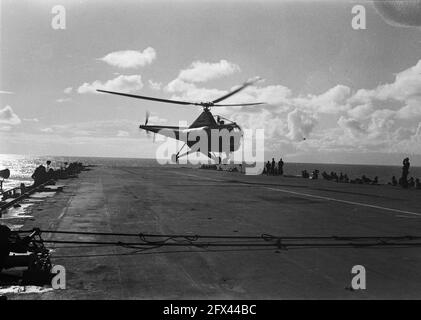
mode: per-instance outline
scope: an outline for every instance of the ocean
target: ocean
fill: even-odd
[[[0,154],[0,170],[7,168],[11,171],[10,178],[4,181],[3,188],[5,190],[18,186],[22,183],[29,185],[33,183],[31,176],[35,168],[41,164],[45,164],[47,160],[52,161],[51,167],[58,168],[65,162],[71,162],[76,161],[81,162],[86,165],[95,165],[109,167],[140,167],[161,166],[155,159],[116,158],[90,157],[40,156],[35,156],[8,154]],[[392,176],[400,177],[401,173],[401,165],[393,166],[361,165],[339,164],[307,163],[291,163],[285,162],[284,171],[285,175],[300,175],[303,170],[310,172],[317,169],[321,172],[325,171],[330,173],[331,171],[346,174],[352,179],[365,175],[370,178],[379,177],[379,183],[386,183],[390,181]],[[421,178],[421,167],[411,167],[409,176]]]

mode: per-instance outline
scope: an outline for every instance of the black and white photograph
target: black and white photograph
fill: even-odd
[[[265,309],[257,301],[302,300],[421,300],[421,0],[52,0],[0,0],[0,300],[156,300],[156,319],[183,319],[256,317]]]

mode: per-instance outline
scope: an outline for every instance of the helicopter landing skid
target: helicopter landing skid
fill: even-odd
[[[192,153],[194,153],[190,150],[180,155],[180,153],[183,149],[186,144],[187,143],[185,143],[178,152],[177,154],[173,154],[171,158],[171,161],[174,163],[179,163],[179,158],[186,156]],[[208,155],[207,153],[208,158],[214,161],[218,164],[221,164],[222,160],[222,158],[218,156],[215,156],[215,155],[208,152]]]

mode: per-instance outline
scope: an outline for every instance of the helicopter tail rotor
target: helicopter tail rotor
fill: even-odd
[[[149,121],[150,113],[149,111],[146,111],[145,120],[145,127],[147,125]]]
[[[147,126],[149,121],[150,114],[151,113],[147,110],[145,114],[145,122],[144,126]],[[148,138],[150,137],[150,133],[147,129],[146,131],[146,134]]]

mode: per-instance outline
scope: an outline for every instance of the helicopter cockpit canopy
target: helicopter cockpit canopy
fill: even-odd
[[[220,115],[213,115],[216,122],[219,125],[227,126],[227,129],[230,131],[234,130],[236,132],[242,131],[241,130],[240,126],[237,125],[237,123],[224,117]]]

